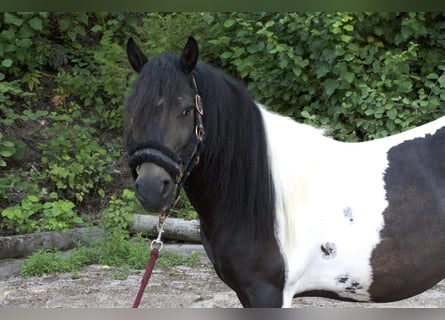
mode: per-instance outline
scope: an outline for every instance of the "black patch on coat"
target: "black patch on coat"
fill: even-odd
[[[339,283],[345,284],[349,279],[350,278],[349,275],[345,274],[343,275],[341,275],[336,278],[336,282]]]
[[[349,285],[349,286],[345,288],[345,290],[347,293],[356,294],[357,290],[363,289],[363,286],[357,281],[352,281]]]
[[[383,213],[384,219],[384,226],[380,233],[381,241],[372,252],[371,263],[373,274],[373,281],[370,287],[369,292],[373,301],[382,302],[394,301],[410,297],[428,289],[445,277],[445,127],[431,135],[406,141],[388,150],[388,167],[384,176],[386,195],[388,206]]]
[[[344,287],[344,291],[349,294],[356,294],[358,290],[363,289],[363,286],[356,280],[350,277],[351,276],[347,274],[343,274],[338,276],[335,280],[336,280],[337,284]]]
[[[336,245],[333,243],[328,242],[320,246],[320,248],[323,254],[323,258],[328,259],[330,259],[335,258],[337,250],[336,249]]]

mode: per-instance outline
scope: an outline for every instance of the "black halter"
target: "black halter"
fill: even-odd
[[[128,163],[134,179],[138,178],[137,167],[145,162],[152,162],[166,170],[172,177],[176,184],[176,195],[174,199],[173,204],[177,201],[180,191],[189,175],[199,162],[199,157],[202,150],[205,134],[202,118],[204,114],[202,103],[194,76],[192,74],[192,80],[195,93],[195,102],[194,133],[179,155],[169,148],[152,141],[139,145],[129,151]]]

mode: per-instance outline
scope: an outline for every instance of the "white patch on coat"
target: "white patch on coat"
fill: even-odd
[[[372,251],[380,241],[380,232],[384,225],[383,213],[388,204],[386,198],[383,176],[388,165],[387,152],[393,146],[405,141],[434,132],[445,125],[445,117],[418,128],[391,137],[363,143],[344,143],[322,136],[321,131],[270,112],[259,105],[264,121],[268,143],[268,151],[276,195],[276,237],[285,262],[286,276],[283,297],[283,307],[290,307],[293,295],[313,290],[323,290],[337,293],[339,296],[367,302],[370,298],[368,291],[372,281],[372,271],[370,262]],[[335,247],[335,255],[326,257],[326,247],[321,247],[327,243]],[[353,220],[345,218],[353,211]]]

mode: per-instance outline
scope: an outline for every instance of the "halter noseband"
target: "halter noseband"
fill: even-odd
[[[176,184],[176,195],[174,199],[173,204],[177,201],[180,191],[189,175],[199,162],[199,157],[202,150],[203,144],[205,137],[205,132],[202,118],[204,114],[202,103],[194,76],[192,74],[192,80],[195,93],[194,104],[195,111],[194,124],[194,133],[179,155],[169,148],[152,141],[139,145],[128,152],[129,157],[128,162],[130,168],[134,179],[138,178],[137,167],[145,162],[151,162],[161,167],[173,177]]]

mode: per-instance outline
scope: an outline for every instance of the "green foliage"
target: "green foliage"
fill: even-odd
[[[187,38],[192,35],[200,42],[200,46],[204,49],[207,37],[211,36],[211,32],[201,13],[186,12],[178,13],[162,13],[152,12],[141,17],[141,24],[136,28],[137,34],[136,34],[138,42],[149,57],[159,54],[165,51],[176,52],[181,52]],[[201,58],[208,56],[206,50],[199,50],[202,51]]]
[[[14,156],[16,154],[17,150],[16,144],[11,140],[7,139],[4,139],[4,135],[0,132],[0,167],[7,167],[6,158],[10,158]]]
[[[31,217],[35,215],[43,208],[38,197],[31,194],[21,201],[20,205],[9,207],[2,211],[1,215],[3,219],[2,227],[6,227],[8,229],[13,229],[20,233],[23,232],[30,232],[34,231],[37,227],[38,222],[36,219]]]
[[[28,257],[20,267],[20,275],[23,277],[40,276],[46,274],[52,274],[60,272],[71,272],[73,277],[76,277],[81,267],[91,264],[97,263],[97,247],[87,247],[79,245],[75,249],[71,250],[68,255],[61,256],[59,252],[51,250],[41,250]]]
[[[109,232],[117,231],[119,233],[123,234],[128,235],[128,223],[133,221],[133,214],[143,212],[143,209],[138,201],[135,196],[134,192],[125,188],[122,193],[122,197],[118,198],[115,196],[111,196],[107,208],[103,211],[102,216],[102,223],[105,229]]]
[[[74,204],[67,200],[59,200],[57,194],[52,193],[48,196],[52,199],[44,203],[43,196],[32,195],[28,195],[17,205],[9,207],[0,212],[3,219],[2,227],[13,230],[19,233],[26,233],[38,231],[43,231],[66,230],[83,222],[81,218],[77,216],[76,212],[73,210]]]
[[[73,209],[76,206],[71,201],[65,200],[57,200],[53,201],[47,202],[43,204],[43,210],[41,219],[42,229],[51,231],[56,230],[66,230],[73,226],[79,225],[83,222],[82,218],[78,217],[76,213]],[[57,199],[57,195],[53,193],[53,197]]]
[[[115,266],[120,268],[112,274],[113,279],[125,279],[129,274],[130,268],[137,269],[144,269],[149,257],[149,249],[145,240],[141,237],[137,237],[128,241],[118,237],[116,238],[109,238],[105,243],[97,243],[90,246],[80,246],[70,251],[68,255],[62,256],[55,251],[43,250],[35,253],[26,259],[21,266],[20,275],[23,277],[38,276],[46,274],[52,274],[60,272],[71,272],[73,277],[77,277],[81,267],[92,264],[99,264],[105,267]],[[168,250],[163,250],[160,254],[156,266],[157,268],[166,269],[182,265],[190,267],[196,267],[200,262],[200,256],[195,250],[188,256],[183,256]]]
[[[445,107],[443,80],[445,65],[443,53],[445,37],[443,31],[445,15],[432,13],[411,13],[404,15],[389,13],[250,13],[215,14],[208,13],[206,19],[214,25],[215,36],[210,42],[216,46],[224,66],[248,81],[248,87],[253,96],[276,111],[314,125],[328,127],[336,137],[342,140],[364,140],[382,137],[405,130],[431,120],[443,114]]]
[[[0,174],[0,200],[0,209],[17,206],[29,195],[35,194],[35,190],[44,188],[57,193],[60,198],[80,205],[88,199],[103,198],[111,178],[111,167],[119,155],[118,151],[121,147],[119,138],[103,144],[101,140],[105,131],[117,130],[119,136],[123,124],[121,106],[128,86],[125,72],[131,72],[127,67],[124,48],[121,44],[127,39],[127,34],[135,22],[135,15],[122,13],[117,14],[99,13],[34,13],[16,12],[0,14],[0,166],[8,169]],[[116,77],[116,72],[124,76]]]
[[[17,172],[14,171],[10,172],[5,172],[5,174],[0,177],[0,203],[5,205],[0,207],[0,211],[2,207],[7,207],[7,203],[15,203],[11,199],[24,192],[28,191],[31,193],[35,193],[38,188],[37,188],[35,184],[32,184],[28,181],[31,174],[27,171]]]
[[[26,109],[19,113],[3,104],[0,104],[0,124],[2,129],[5,128],[5,133],[0,132],[0,166],[5,169],[0,176],[0,209],[8,204],[19,194],[28,190],[33,194],[38,188],[32,180],[35,173],[35,166],[28,171],[21,168],[15,169],[13,164],[22,162],[25,157],[27,147],[22,136],[17,136],[14,131],[16,122],[23,123],[35,122],[48,114],[46,111],[40,110],[36,112]],[[0,88],[2,84],[0,81]]]
[[[46,144],[42,144],[40,148],[42,152],[42,164],[46,166],[45,172],[49,177],[52,183],[51,189],[62,194],[68,199],[75,200],[82,202],[85,196],[93,192],[103,197],[104,195],[103,185],[111,181],[110,169],[107,165],[117,156],[116,152],[110,147],[106,149],[100,145],[98,139],[94,137],[95,131],[93,128],[76,124],[72,125],[66,124],[57,124],[51,129],[47,131],[54,137]]]
[[[57,252],[51,251],[40,251],[27,258],[21,266],[20,275],[24,277],[29,277],[39,275],[48,274],[52,274],[58,272],[67,272],[71,270],[67,269],[67,264],[63,263],[63,260],[58,256]]]
[[[26,65],[31,70],[47,62],[47,56],[40,45],[45,46],[45,42],[42,37],[42,30],[48,25],[48,13],[5,13],[0,14],[0,24],[2,27],[0,34],[0,57],[1,65],[4,69],[0,73],[0,78],[9,78],[10,74],[19,74],[22,65]]]

